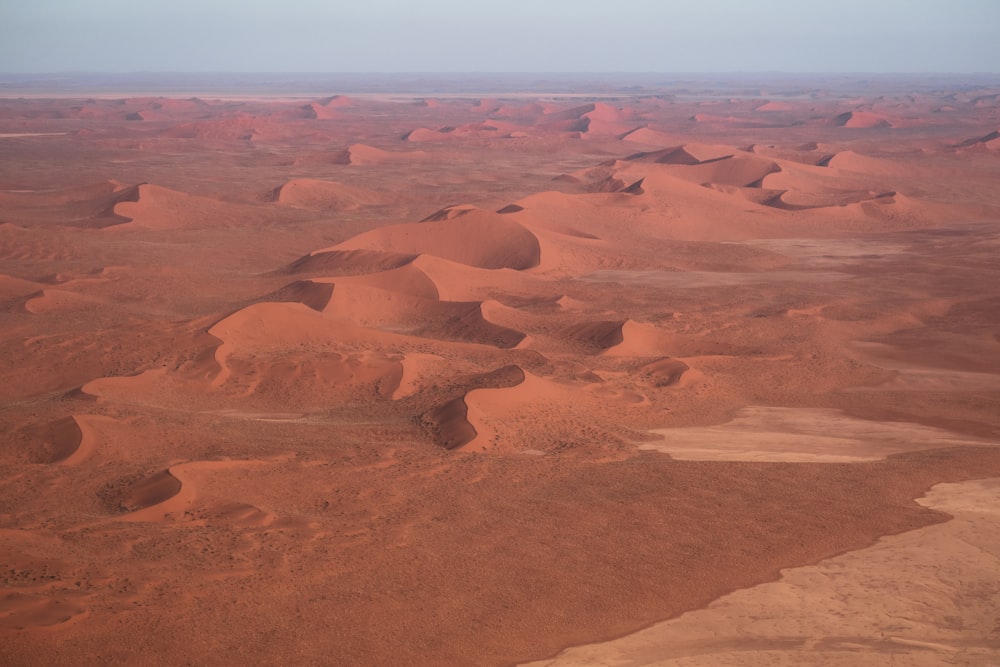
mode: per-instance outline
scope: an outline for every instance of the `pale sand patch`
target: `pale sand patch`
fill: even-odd
[[[997,445],[999,443],[954,434],[948,431],[906,422],[877,422],[851,417],[836,409],[763,407],[751,406],[741,409],[731,421],[715,426],[659,429],[652,432],[663,436],[663,440],[641,444],[638,448],[664,452],[679,460],[799,462],[844,462],[876,460],[895,453],[945,447]]]
[[[861,239],[845,238],[816,239],[804,238],[785,238],[781,239],[764,239],[743,241],[739,244],[768,249],[790,257],[802,260],[812,266],[834,266],[863,261],[877,260],[889,256],[900,255],[908,251],[907,245],[870,238]]]
[[[875,545],[808,566],[784,570],[780,580],[731,593],[700,609],[617,640],[567,649],[554,659],[530,663],[530,667],[561,667],[589,665],[642,667],[811,666],[845,667],[890,665],[915,667],[1000,664],[1000,638],[996,630],[1000,616],[1000,478],[938,485],[917,502],[954,515],[951,521],[879,540]]]

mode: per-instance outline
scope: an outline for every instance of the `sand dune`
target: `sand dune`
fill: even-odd
[[[424,271],[418,257],[414,262],[398,267],[379,272],[340,278],[334,281],[337,287],[349,289],[355,286],[361,286],[429,300],[437,300],[441,297],[437,282]]]
[[[400,254],[428,254],[481,268],[494,269],[504,268],[527,269],[538,265],[540,258],[538,239],[528,230],[504,216],[483,212],[471,212],[458,218],[422,223],[409,223],[387,226],[357,236],[328,250],[372,250]]]
[[[65,589],[53,590],[51,580],[57,577],[50,575],[47,580],[33,581],[30,585],[12,586],[9,578],[0,590],[0,631],[19,633],[38,628],[45,632],[68,627],[89,617],[87,606],[89,595],[82,591]],[[62,573],[72,568],[71,564],[52,556],[52,548],[58,545],[58,538],[37,536],[28,531],[4,529],[0,531],[0,543],[5,544],[5,562],[8,568],[8,576],[16,580],[18,574],[38,569]]]
[[[684,77],[612,75],[599,84],[580,77],[310,77],[251,76],[233,99],[99,95],[41,99],[37,88],[0,99],[0,147],[0,382],[1,643],[10,664],[126,664],[148,656],[185,664],[212,662],[329,664],[506,665],[537,659],[613,637],[644,643],[637,656],[599,645],[579,662],[773,663],[991,660],[991,544],[980,540],[996,522],[981,512],[960,531],[931,534],[959,523],[913,501],[932,487],[953,516],[993,500],[940,484],[1000,474],[996,396],[1000,381],[997,266],[1000,164],[994,159],[997,95],[989,77]],[[666,620],[673,629],[631,640],[627,635]],[[372,89],[350,100],[321,91]]]
[[[878,177],[893,176],[900,176],[908,171],[912,174],[912,168],[886,159],[869,156],[848,150],[839,152],[822,160],[821,165],[845,171],[865,173]]]
[[[10,220],[22,227],[35,227],[39,222],[78,227],[103,227],[123,223],[124,218],[116,214],[114,209],[119,202],[133,201],[137,195],[136,189],[111,180],[82,186],[22,192],[0,191],[0,204],[9,210]]]
[[[468,407],[463,396],[451,400],[425,413],[422,418],[424,425],[433,441],[441,447],[447,450],[452,450],[462,447],[475,439],[477,434],[475,428],[468,420]]]
[[[335,119],[339,117],[336,106],[325,105],[317,102],[311,102],[301,107],[304,118],[320,120],[324,120]]]
[[[255,207],[225,202],[189,194],[151,184],[141,184],[133,188],[128,198],[124,198],[114,205],[114,212],[123,222],[107,228],[114,231],[135,230],[168,230],[194,228],[244,227],[267,220],[268,216]]]
[[[64,627],[72,622],[82,620],[87,616],[84,606],[68,599],[69,595],[62,598],[54,598],[48,595],[31,596],[25,595],[20,597],[7,597],[0,606],[3,616],[0,620],[0,626],[6,629],[21,630],[28,628],[47,628]]]
[[[888,117],[874,112],[866,111],[848,111],[837,116],[831,120],[831,124],[839,127],[852,128],[889,128],[894,126]]]
[[[689,143],[681,146],[676,146],[656,151],[632,154],[624,159],[633,162],[647,162],[661,164],[693,165],[732,157],[736,151],[732,147],[706,144]]]
[[[463,302],[443,301],[425,294],[413,294],[419,291],[437,291],[432,282],[424,278],[425,283],[414,289],[414,284],[408,281],[406,274],[420,273],[416,268],[404,267],[385,279],[388,286],[382,287],[356,282],[338,281],[334,286],[332,297],[322,310],[326,316],[358,326],[441,340],[457,340],[509,348],[518,344],[524,337],[523,333],[493,324],[484,318],[480,302]]]
[[[445,126],[434,129],[423,127],[413,129],[403,134],[401,138],[405,141],[417,143],[429,142],[452,141],[467,139],[492,140],[502,138],[510,138],[512,133],[518,133],[528,128],[512,123],[491,120],[486,122],[468,124],[457,126]]]
[[[624,322],[620,321],[605,321],[601,322],[585,322],[567,328],[563,333],[567,338],[595,351],[608,349],[622,343],[624,339],[622,329]]]
[[[355,106],[356,104],[355,99],[346,95],[335,95],[319,99],[314,103],[328,109],[340,109]]]
[[[632,407],[648,402],[645,396],[633,390],[606,387],[597,377],[583,377],[570,382],[542,377],[518,368],[523,376],[522,380],[500,387],[481,387],[468,392],[463,399],[466,407],[465,421],[471,426],[475,436],[458,447],[463,451],[535,455],[552,454],[575,446],[582,430],[580,424],[575,424],[558,415],[557,406],[570,399],[588,407],[600,404]],[[545,422],[546,428],[519,438],[511,438],[512,433],[523,432],[523,424]]]
[[[767,112],[780,112],[793,111],[797,110],[797,106],[791,103],[774,100],[770,100],[755,107],[754,111]]]
[[[162,470],[142,480],[131,488],[123,503],[127,512],[126,519],[132,521],[163,520],[172,514],[181,513],[190,506],[194,499],[194,492],[192,488],[185,488],[179,479],[168,470]]]
[[[190,524],[203,525],[224,525],[233,527],[252,528],[268,527],[275,523],[275,515],[249,504],[202,497],[199,480],[206,475],[211,476],[242,469],[267,465],[267,461],[243,460],[224,460],[220,461],[193,461],[172,466],[140,481],[131,488],[122,503],[128,512],[121,517],[124,521],[184,521]]]
[[[465,387],[466,393],[431,409],[422,416],[423,425],[435,442],[441,447],[451,450],[465,446],[477,438],[478,434],[476,427],[469,419],[467,399],[471,391],[485,388],[492,389],[516,386],[522,384],[526,377],[524,371],[516,365],[509,365],[486,373],[453,379]]]
[[[501,103],[489,114],[494,117],[536,119],[540,116],[551,110],[551,106],[537,102],[530,101],[521,104],[513,103]]]
[[[204,385],[204,377],[218,374],[218,366],[208,370],[194,373],[196,379],[193,380],[182,374],[169,374],[163,369],[152,369],[121,376],[112,376],[96,378],[84,383],[78,390],[77,397],[88,399],[97,403],[130,403],[138,405],[159,405],[170,400],[171,394],[179,390],[195,393]],[[203,361],[199,366],[207,365]]]
[[[27,444],[22,454],[34,463],[56,463],[64,465],[76,465],[86,459],[92,452],[95,446],[95,435],[86,415],[71,415],[44,424],[31,426],[24,433]]]
[[[683,361],[669,357],[665,357],[643,365],[639,370],[642,376],[656,388],[677,386],[688,381],[693,376],[698,374]]]
[[[317,311],[322,311],[330,301],[333,293],[334,284],[307,280],[296,281],[262,297],[260,301],[273,302],[294,302],[301,303]]]
[[[102,305],[101,301],[69,291],[53,289],[46,289],[30,295],[25,299],[22,305],[24,311],[33,314],[39,314],[65,311],[68,310],[93,308]]]
[[[621,324],[621,341],[608,348],[607,353],[613,355],[625,355],[639,357],[661,356],[670,353],[674,337],[652,325],[627,320]]]
[[[472,212],[483,210],[471,205],[462,204],[458,205],[451,205],[443,208],[433,213],[420,221],[422,222],[436,222],[436,221],[453,219]]]
[[[40,293],[42,285],[36,282],[21,279],[6,275],[0,274],[0,303],[7,303],[9,308],[21,304],[27,298],[29,299]]]
[[[641,127],[623,134],[620,138],[620,140],[641,144],[664,146],[672,145],[676,143],[676,136],[647,127]]]
[[[989,133],[980,137],[975,137],[964,141],[957,145],[960,148],[968,148],[981,146],[991,150],[995,150],[1000,149],[1000,130]]]
[[[585,118],[598,107],[593,102],[568,108],[556,108],[547,110],[542,121],[547,124],[558,121],[564,121],[579,120]]]
[[[389,163],[419,160],[424,157],[424,153],[420,151],[388,151],[364,144],[357,143],[332,156],[331,163],[338,164],[360,166],[372,166]]]
[[[433,281],[440,299],[450,301],[466,301],[477,300],[482,301],[499,291],[509,294],[531,292],[538,281],[533,275],[520,270],[507,268],[497,269],[484,269],[430,255],[421,255],[414,260],[414,265]]]
[[[686,151],[682,145],[681,147],[668,148],[657,151],[644,153],[638,153],[630,156],[626,159],[632,161],[650,162],[660,164],[670,164],[693,165],[699,164],[703,161]]]
[[[402,373],[399,384],[390,397],[394,400],[399,400],[418,393],[421,389],[425,381],[433,382],[439,375],[438,367],[446,364],[444,358],[438,355],[414,352],[404,355],[401,362],[402,368]]]
[[[363,206],[392,204],[392,195],[383,194],[367,189],[334,182],[314,179],[301,178],[291,180],[275,189],[271,194],[272,200],[280,204],[296,207],[319,210],[346,211],[356,210]]]
[[[774,161],[753,157],[731,156],[690,165],[686,164],[673,169],[669,172],[683,179],[701,183],[707,183],[745,187],[760,187],[765,177],[770,174],[780,172],[782,168]]]
[[[357,343],[365,342],[377,350],[378,339],[392,340],[393,334],[358,327],[330,319],[302,304],[264,302],[247,307],[221,320],[209,329],[210,334],[221,341],[214,355],[220,371],[212,381],[212,386],[247,395],[266,394],[272,391],[288,392],[295,384],[295,392],[309,405],[323,404],[331,395],[348,396],[367,391],[373,395],[391,395],[398,385],[402,370],[396,356],[376,352],[356,352]],[[304,352],[312,347],[317,353]]]
[[[319,250],[304,256],[282,269],[281,273],[332,276],[355,275],[380,272],[403,266],[413,261],[419,256],[415,253],[397,253],[374,250]]]
[[[445,128],[433,129],[421,127],[409,131],[402,136],[404,141],[419,143],[424,142],[443,141],[449,139],[450,131],[454,128]]]
[[[827,162],[827,166],[787,165],[785,169],[766,175],[760,182],[764,188],[784,191],[780,198],[783,205],[790,207],[806,207],[811,208],[839,206],[878,198],[886,193],[858,187],[860,183],[854,178],[839,172],[838,163],[862,170],[873,169],[881,176],[885,176],[886,168],[874,160],[870,162],[849,154],[837,160],[835,155]],[[837,169],[838,173],[825,172],[824,169]]]
[[[609,104],[599,102],[594,104],[592,109],[581,115],[581,119],[589,121],[585,129],[588,136],[599,135],[613,135],[619,137],[630,133],[637,129],[637,115],[634,109],[616,107]]]

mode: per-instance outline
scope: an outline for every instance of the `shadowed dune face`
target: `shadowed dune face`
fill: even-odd
[[[985,613],[990,588],[971,579],[990,570],[997,517],[979,510],[1000,477],[999,160],[1000,94],[992,83],[852,82],[849,77],[821,82],[772,81],[759,96],[740,83],[579,90],[562,95],[501,87],[489,95],[388,93],[321,97],[0,99],[0,563],[0,642],[10,664],[126,663],[161,655],[182,663],[330,664],[514,664],[558,655],[555,664],[733,664],[807,663],[847,656],[855,664],[882,664],[885,658],[1000,660]],[[864,581],[893,594],[868,618]],[[668,619],[639,636],[601,644]]]

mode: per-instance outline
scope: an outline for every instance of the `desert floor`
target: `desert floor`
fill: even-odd
[[[858,80],[843,76],[812,80],[561,83],[471,81],[422,92],[385,83],[345,95],[259,87],[192,94],[179,84],[154,94],[0,87],[0,645],[8,665],[152,664],[559,665],[975,665],[1000,663],[1000,81]]]

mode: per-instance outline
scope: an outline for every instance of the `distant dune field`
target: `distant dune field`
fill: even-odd
[[[935,81],[854,81],[845,77],[757,85],[712,78],[701,87],[573,81],[569,92],[477,80],[475,89],[296,94],[57,95],[0,97],[0,614],[4,664],[591,665],[974,665],[1000,662],[995,609],[1000,520],[993,509],[1000,472],[1000,89]]]

